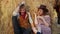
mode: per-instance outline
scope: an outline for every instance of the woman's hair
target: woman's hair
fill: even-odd
[[[41,5],[38,9],[38,12],[40,8],[41,9],[43,10],[43,15],[46,15],[48,12],[48,10],[45,5]]]

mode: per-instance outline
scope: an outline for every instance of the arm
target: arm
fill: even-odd
[[[51,26],[50,20],[50,16],[45,17],[48,19],[43,21],[45,22],[49,25],[47,26]]]
[[[45,25],[45,26],[49,27],[49,25],[43,18],[43,21]]]
[[[29,17],[29,21],[31,25],[33,32],[36,34],[37,32],[36,28],[34,26],[33,21],[31,17],[30,13],[28,13]]]
[[[34,20],[36,26],[37,25],[38,25],[37,17],[36,13],[34,13],[35,17],[35,22]]]
[[[40,23],[38,20],[37,16],[39,16],[35,13],[34,12],[35,17],[35,21],[34,22],[38,33],[39,31],[41,34],[41,27],[37,25],[41,24]]]
[[[44,21],[46,20],[42,17],[40,16],[37,18],[40,18],[44,24],[44,25],[48,27],[50,25],[46,22],[48,21]]]
[[[45,22],[46,26],[50,27],[49,26],[51,25],[50,20],[50,16],[48,14],[46,17],[46,21],[44,18],[43,21]]]

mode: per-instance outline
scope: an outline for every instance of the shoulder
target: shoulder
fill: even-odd
[[[16,16],[20,14],[17,12],[13,12],[13,16]]]

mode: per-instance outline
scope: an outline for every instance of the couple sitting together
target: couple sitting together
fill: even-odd
[[[51,34],[51,30],[49,26],[51,25],[50,20],[50,16],[48,14],[48,10],[45,5],[41,5],[37,8],[37,10],[38,8],[37,13],[34,13],[35,17],[35,19],[33,21],[31,16],[29,11],[28,13],[26,10],[26,8],[24,4],[22,4],[18,7],[17,8],[13,13],[12,20],[14,30],[14,34]]]

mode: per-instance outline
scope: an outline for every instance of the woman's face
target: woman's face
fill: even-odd
[[[39,9],[38,13],[41,17],[43,14],[43,10],[41,9]]]

